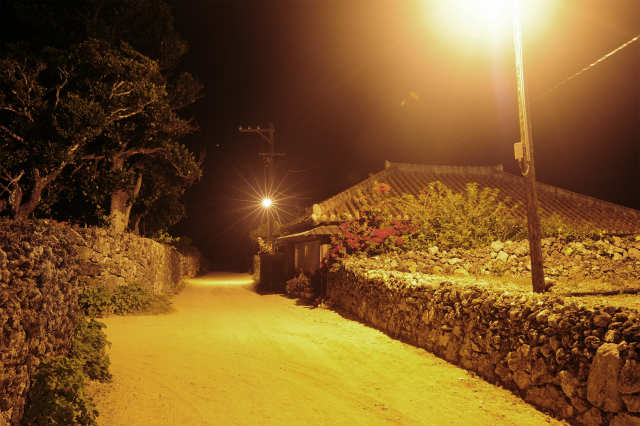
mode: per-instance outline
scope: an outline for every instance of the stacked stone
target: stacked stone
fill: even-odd
[[[81,286],[115,286],[136,282],[148,287],[156,294],[172,293],[179,289],[184,278],[195,276],[199,272],[200,256],[195,250],[185,254],[155,241],[130,234],[115,236],[100,228],[81,228],[47,220],[18,222],[1,219],[0,224],[0,425],[17,424],[21,419],[31,376],[43,358],[64,354],[68,351],[78,314],[77,289]]]
[[[135,282],[151,289],[154,294],[170,294],[179,289],[183,279],[187,277],[194,277],[200,270],[200,253],[195,249],[190,249],[183,254],[176,249],[147,238],[143,238],[133,234],[126,233],[118,235],[113,235],[103,228],[76,228],[82,236],[82,241],[78,247],[79,256],[77,262],[81,269],[81,285],[92,286],[105,286],[113,288]]]
[[[0,424],[17,424],[22,416],[31,376],[43,358],[63,354],[68,351],[78,314],[76,285],[77,279],[77,269],[69,266],[76,253],[74,247],[80,237],[67,227],[45,222],[0,222]]]
[[[327,296],[331,304],[388,333],[412,344],[422,347],[513,391],[529,402],[575,424],[592,425],[640,425],[640,313],[628,309],[605,306],[593,308],[566,302],[557,296],[502,292],[475,286],[459,286],[445,281],[436,285],[426,279],[422,283],[416,275],[371,273],[359,266],[328,273]]]
[[[407,252],[400,254],[389,253],[367,260],[372,267],[378,269],[393,269],[406,272],[419,272],[428,274],[443,275],[453,274],[466,275],[521,276],[531,270],[529,255],[528,240],[515,242],[511,241],[496,241],[488,246],[467,250],[459,248],[444,250],[434,246],[423,252]],[[546,276],[555,280],[603,280],[621,283],[625,281],[637,280],[640,275],[640,241],[630,237],[624,238],[614,236],[599,240],[569,241],[562,239],[551,238],[543,239],[542,245]]]

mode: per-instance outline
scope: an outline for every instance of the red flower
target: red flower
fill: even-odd
[[[385,183],[379,183],[374,187],[374,191],[378,193],[385,193],[391,191],[391,186]]]

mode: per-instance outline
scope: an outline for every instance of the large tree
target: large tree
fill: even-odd
[[[147,222],[171,224],[183,209],[177,206],[184,190],[201,176],[201,165],[179,140],[196,129],[196,125],[190,120],[181,116],[180,111],[200,98],[202,86],[191,74],[178,72],[179,61],[188,48],[174,29],[171,8],[162,0],[73,0],[66,2],[39,0],[10,0],[4,4],[4,17],[18,23],[10,34],[16,40],[27,39],[35,52],[52,51],[48,46],[52,46],[67,59],[62,66],[51,61],[32,66],[35,80],[39,80],[45,104],[40,116],[56,124],[57,136],[64,134],[65,138],[49,138],[49,143],[67,154],[51,157],[60,159],[47,169],[46,181],[49,188],[45,203],[39,204],[43,211],[52,204],[56,204],[58,214],[72,200],[76,207],[80,199],[85,207],[80,215],[102,215],[107,204],[109,221],[115,231],[123,231],[129,225],[132,209],[136,213],[135,226],[146,218]],[[35,184],[39,178],[32,169],[29,173],[13,167],[4,180],[4,193],[16,192],[17,185],[28,173],[35,189],[41,188]],[[60,97],[70,104],[64,120],[57,120],[53,111],[65,102],[51,100]],[[166,204],[170,199],[174,214],[168,215],[152,206],[161,200]],[[27,150],[24,157],[37,165],[43,156]],[[39,79],[42,69],[59,72],[58,80],[52,77]],[[6,123],[4,134],[10,136],[17,123]],[[63,173],[65,179],[54,188],[50,185]],[[24,211],[27,216],[38,206],[37,202]],[[42,136],[42,129],[32,129],[31,135]],[[28,60],[26,56],[15,61],[17,65]],[[40,189],[39,201],[43,199],[44,189]],[[157,210],[159,216],[156,221],[151,218]]]
[[[46,191],[68,165],[76,163],[85,145],[94,139],[102,130],[105,118],[105,114],[90,96],[81,97],[70,90],[71,68],[60,52],[49,51],[44,55],[24,54],[25,46],[16,46],[0,62],[0,213],[7,208],[15,218],[26,218],[39,206]],[[23,52],[17,55],[16,50]]]

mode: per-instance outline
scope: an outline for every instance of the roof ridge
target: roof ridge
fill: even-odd
[[[322,211],[321,205],[325,205],[326,207],[331,208],[331,205],[338,201],[351,198],[354,192],[361,188],[365,188],[372,181],[379,177],[388,173],[386,168],[378,172],[370,175],[365,179],[325,200],[313,204],[312,209],[312,219],[316,222],[318,217],[324,214]]]
[[[385,169],[394,168],[400,171],[428,172],[438,174],[465,174],[469,173],[486,175],[487,174],[494,174],[504,172],[502,164],[499,164],[491,166],[467,166],[445,165],[431,165],[411,163],[392,162],[387,160],[385,163]]]

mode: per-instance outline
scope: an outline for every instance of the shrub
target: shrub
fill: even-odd
[[[92,318],[88,320],[82,316],[77,325],[69,356],[80,361],[82,366],[82,370],[89,378],[105,382],[111,380],[111,375],[109,371],[110,360],[106,352],[106,348],[109,344],[103,329],[106,325]]]
[[[153,295],[151,290],[137,283],[131,283],[126,285],[117,287],[114,291],[104,287],[85,287],[81,288],[78,299],[79,306],[86,315],[92,317],[100,317],[111,314],[118,314],[120,315],[139,312],[164,313],[171,311],[171,301],[165,296],[159,296]]]
[[[34,375],[23,418],[21,424],[28,425],[95,425],[98,413],[91,398],[84,394],[86,377],[106,382],[112,378],[108,370],[109,366],[109,360],[105,350],[108,343],[103,329],[105,325],[92,319],[81,317],[75,328],[70,351],[68,356],[57,356],[42,362]]]
[[[604,232],[596,229],[592,225],[569,222],[565,220],[557,214],[553,214],[552,216],[541,219],[541,231],[544,237],[555,237],[564,239],[568,241],[576,241],[588,239],[600,239],[604,236]]]
[[[131,283],[127,285],[117,287],[111,298],[114,313],[122,315],[128,313],[145,311],[150,307],[153,297],[151,290],[137,283]]]
[[[101,317],[112,312],[112,293],[108,288],[104,287],[85,286],[80,288],[78,299],[78,305],[85,314],[90,317]]]
[[[393,197],[389,196],[391,188],[388,184],[374,183],[372,190],[366,197],[360,194],[353,203],[360,206],[360,217],[345,221],[340,225],[338,234],[332,237],[332,246],[325,261],[327,265],[346,255],[357,253],[363,253],[369,256],[392,251],[424,251],[435,245],[442,249],[461,248],[468,249],[487,245],[496,240],[519,240],[527,237],[527,221],[516,213],[520,205],[507,199],[501,200],[498,188],[479,188],[478,183],[468,183],[463,192],[455,192],[441,182],[432,182],[417,195],[407,194]],[[570,223],[557,214],[541,220],[542,235],[549,237],[558,237],[570,240],[597,239],[604,235],[588,224]]]
[[[291,279],[286,282],[286,293],[290,296],[296,298],[300,298],[306,300],[312,300],[314,296],[314,291],[309,278],[301,271],[298,276]]]
[[[433,245],[446,249],[454,247],[470,248],[488,244],[497,239],[503,240],[523,238],[526,234],[526,228],[523,221],[516,215],[517,204],[511,204],[508,199],[503,202],[499,198],[499,190],[488,188],[480,189],[477,183],[468,183],[462,193],[455,192],[440,182],[432,182],[418,195],[408,194],[389,198],[390,185],[374,183],[374,188],[368,197],[360,196],[354,201],[361,206],[361,214],[358,219],[344,222],[340,225],[340,232],[332,240],[332,248],[329,252],[329,261],[351,253],[363,252],[369,256],[389,251],[424,250]]]
[[[84,394],[85,378],[80,360],[62,356],[58,356],[40,364],[33,380],[27,406],[21,424],[28,425],[87,425],[96,424],[97,412],[92,400]]]

